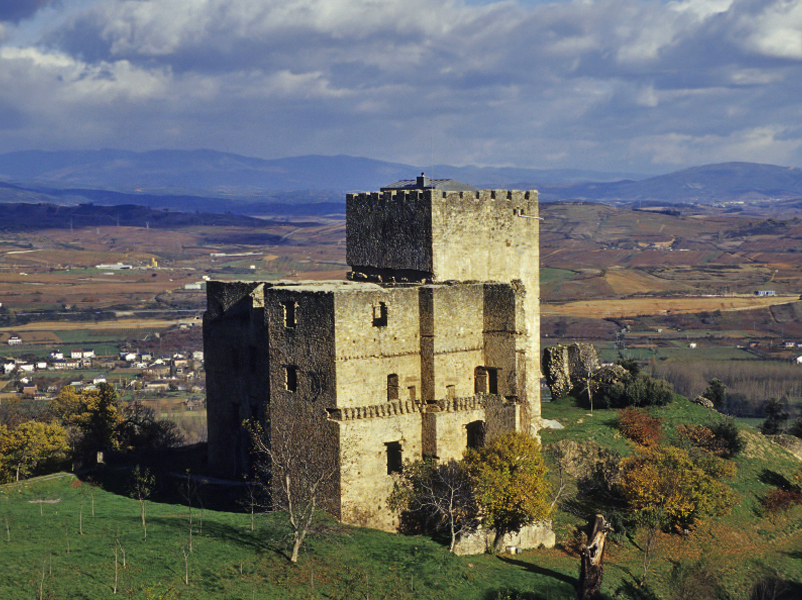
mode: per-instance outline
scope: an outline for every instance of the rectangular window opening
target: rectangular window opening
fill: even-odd
[[[400,442],[389,442],[385,443],[387,460],[387,474],[400,473],[402,470],[402,451]]]
[[[472,448],[474,449],[484,447],[485,431],[485,424],[483,420],[478,420],[468,423],[466,426],[467,440],[467,448]]]
[[[388,402],[393,401],[397,401],[399,398],[399,379],[397,374],[391,374],[387,376],[387,398]]]
[[[387,307],[385,302],[380,302],[373,306],[373,327],[386,327],[388,322],[387,313]]]
[[[296,303],[292,301],[285,301],[281,303],[284,313],[284,326],[287,328],[295,328],[297,323],[296,307]]]
[[[297,391],[297,366],[285,366],[285,387],[287,391],[293,392]]]
[[[417,400],[416,393],[416,386],[409,386],[408,389],[409,396],[409,400],[413,402]]]
[[[446,388],[446,398],[450,399],[454,399],[456,396],[456,386],[454,385],[447,385]]]

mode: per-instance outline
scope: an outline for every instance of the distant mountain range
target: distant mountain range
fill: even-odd
[[[53,187],[110,189],[128,192],[212,191],[248,195],[261,192],[286,192],[304,190],[337,192],[374,190],[398,180],[414,178],[421,171],[421,167],[344,155],[332,156],[312,155],[268,160],[208,150],[183,151],[161,150],[140,153],[118,150],[107,149],[96,151],[63,151],[59,152],[29,151],[0,154],[0,181],[43,184]],[[585,181],[616,181],[633,174],[572,170],[551,170],[479,167],[455,167],[438,165],[425,169],[430,177],[455,179],[481,187],[497,188],[518,181],[531,185],[548,183],[561,184]]]
[[[752,163],[732,162],[719,164],[700,166],[637,181],[627,180],[615,182],[587,182],[554,186],[548,185],[540,187],[541,200],[582,200],[607,203],[644,204],[698,204],[705,205],[728,202],[763,202],[793,200],[802,200],[802,169]]]
[[[48,152],[29,151],[0,154],[0,202],[71,204],[92,203],[104,205],[137,204],[153,208],[220,213],[228,211],[246,215],[283,214],[296,216],[342,213],[345,192],[375,190],[396,180],[412,178],[422,171],[421,167],[348,156],[305,156],[268,160],[208,150],[185,151],[163,150],[140,153],[118,150]],[[654,177],[578,170],[555,170],[436,165],[425,170],[430,177],[458,180],[484,189],[539,189],[541,201],[577,200],[640,206],[673,204],[780,203],[787,207],[802,202],[802,169],[750,163],[727,163],[696,167]]]

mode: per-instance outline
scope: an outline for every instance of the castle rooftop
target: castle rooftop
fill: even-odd
[[[414,180],[401,180],[381,188],[380,191],[422,190],[427,189],[442,191],[478,191],[478,188],[452,179],[431,179],[421,172],[421,175]]]

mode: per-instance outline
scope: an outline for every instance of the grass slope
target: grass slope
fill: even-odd
[[[648,591],[636,585],[642,573],[642,534],[630,531],[625,535],[614,535],[608,558],[603,589],[612,597],[643,598],[674,598],[678,579],[671,573],[679,564],[689,565],[701,560],[719,578],[728,597],[734,599],[747,598],[750,587],[762,573],[778,575],[790,589],[802,588],[802,507],[794,507],[787,513],[770,518],[763,514],[760,499],[780,482],[793,480],[801,465],[792,455],[757,432],[753,427],[743,425],[740,432],[747,442],[744,451],[733,460],[739,469],[735,478],[726,482],[740,495],[740,502],[728,516],[706,519],[698,524],[688,537],[666,533],[659,535],[656,558],[652,566]],[[591,415],[586,408],[577,406],[572,398],[542,405],[544,418],[557,419],[566,429],[543,431],[542,436],[544,446],[562,439],[581,441],[590,439],[627,457],[635,450],[635,444],[617,432],[618,410],[597,410]],[[677,395],[674,402],[665,408],[653,409],[653,413],[663,418],[663,434],[666,441],[676,437],[675,429],[678,424],[704,424],[722,417]],[[559,513],[555,520],[558,543],[570,539],[573,529],[585,521],[572,515]]]
[[[322,516],[295,566],[286,559],[288,529],[281,513],[258,518],[253,532],[247,513],[206,510],[193,509],[193,550],[188,558],[189,584],[185,583],[184,553],[189,543],[188,508],[180,502],[179,479],[166,476],[159,480],[159,501],[148,503],[148,537],[144,541],[138,503],[122,494],[130,474],[122,469],[94,474],[105,486],[97,488],[68,473],[0,487],[0,599],[42,598],[113,598],[115,543],[125,547],[126,567],[118,546],[119,573],[117,595],[140,599],[166,598],[229,599],[383,599],[550,600],[575,598],[579,560],[569,552],[572,530],[583,518],[565,513],[556,515],[557,548],[527,551],[520,555],[456,557],[436,542],[424,537],[407,537],[341,525]],[[790,455],[749,428],[742,429],[748,446],[736,460],[739,472],[731,484],[742,499],[731,515],[704,521],[688,536],[661,534],[648,590],[636,586],[642,570],[641,536],[638,532],[614,536],[607,558],[603,590],[606,597],[639,599],[672,598],[678,582],[671,569],[703,560],[721,580],[731,599],[745,598],[757,575],[769,569],[791,585],[802,583],[802,507],[772,519],[763,518],[758,499],[782,477],[791,480],[799,465]],[[561,439],[594,440],[627,456],[635,447],[616,431],[617,411],[597,410],[592,415],[569,399],[543,405],[544,417],[560,420],[566,429],[543,431],[545,445]],[[658,412],[664,417],[667,436],[678,423],[704,423],[712,417],[710,412],[681,398]]]

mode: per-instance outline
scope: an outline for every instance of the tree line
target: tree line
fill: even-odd
[[[104,456],[124,454],[129,455],[155,454],[182,444],[182,437],[175,423],[157,418],[155,411],[139,402],[127,404],[121,402],[115,389],[107,383],[100,383],[96,388],[77,391],[71,386],[65,386],[52,402],[37,407],[6,405],[0,408],[0,482],[18,481],[31,476],[40,475],[79,465],[92,465]]]

